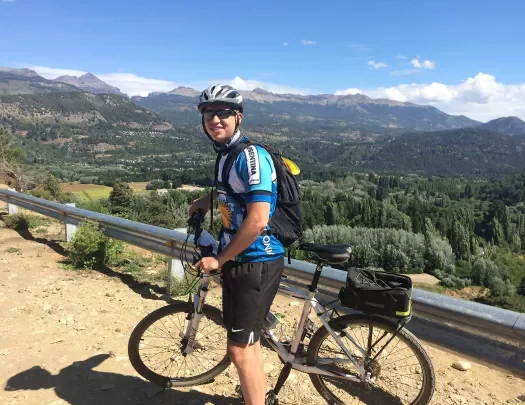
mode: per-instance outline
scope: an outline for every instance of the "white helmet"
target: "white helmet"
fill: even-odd
[[[235,90],[229,85],[217,84],[210,87],[202,92],[199,98],[198,110],[201,114],[203,112],[205,107],[211,104],[215,103],[219,103],[228,105],[242,113],[243,111],[243,98],[239,91]]]

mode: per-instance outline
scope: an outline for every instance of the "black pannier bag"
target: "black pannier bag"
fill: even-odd
[[[410,278],[406,276],[377,271],[349,269],[347,278],[346,287],[342,287],[340,291],[339,296],[342,305],[366,313],[401,319],[410,318],[412,311],[411,301],[412,295],[412,282]]]

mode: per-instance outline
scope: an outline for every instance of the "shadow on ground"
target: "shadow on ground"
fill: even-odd
[[[5,391],[33,391],[43,389],[54,389],[56,396],[71,405],[102,405],[106,404],[117,405],[134,405],[151,404],[160,405],[193,404],[197,405],[209,403],[220,405],[241,405],[240,399],[216,394],[210,395],[196,391],[182,392],[175,389],[161,390],[156,386],[137,377],[123,375],[111,372],[98,372],[93,369],[112,356],[108,354],[100,354],[84,360],[75,362],[61,370],[58,374],[54,375],[47,370],[37,366],[31,368],[13,376],[6,382]],[[29,401],[31,397],[29,393],[26,397]]]

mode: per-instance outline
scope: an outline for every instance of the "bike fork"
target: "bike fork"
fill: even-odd
[[[192,312],[188,314],[185,333],[182,341],[184,346],[182,351],[184,356],[192,353],[196,342],[196,337],[200,321],[203,315],[203,306],[208,292],[209,280],[206,276],[201,279],[201,285],[198,292],[194,296],[194,300]]]

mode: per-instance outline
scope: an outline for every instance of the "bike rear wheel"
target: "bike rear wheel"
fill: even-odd
[[[363,315],[347,315],[330,320],[330,326],[341,339],[359,365],[364,366],[371,374],[373,378],[372,384],[351,381],[334,377],[310,374],[312,382],[316,389],[329,404],[406,405],[427,405],[433,396],[435,385],[434,370],[430,359],[421,344],[413,334],[405,329],[400,330],[391,341],[387,343],[396,330],[396,324],[385,319]],[[313,336],[308,347],[307,358],[307,365],[360,377],[359,371],[349,359],[326,328],[322,326]],[[348,337],[349,334],[367,354],[362,353]]]
[[[135,326],[128,343],[128,355],[134,369],[144,378],[162,387],[189,386],[201,384],[207,382],[225,370],[230,363],[226,345],[226,330],[223,325],[221,313],[218,309],[204,304],[203,311],[192,354],[184,356],[181,349],[182,341],[185,332],[186,318],[191,307],[187,302],[178,302],[158,309],[149,314]]]

